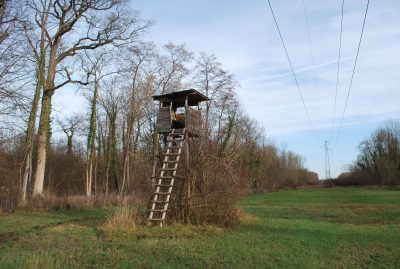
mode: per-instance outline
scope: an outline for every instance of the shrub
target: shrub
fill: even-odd
[[[5,186],[0,186],[0,211],[4,212],[5,213],[10,213],[14,212],[18,205],[18,193],[17,191],[13,191],[8,188],[4,187]]]

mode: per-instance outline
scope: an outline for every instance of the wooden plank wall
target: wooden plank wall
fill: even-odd
[[[157,132],[162,132],[170,130],[171,126],[171,112],[170,107],[160,107],[159,110],[157,117],[156,128]]]
[[[187,131],[188,131],[192,134],[196,135],[200,135],[201,133],[201,111],[188,107],[187,114],[187,120],[186,125]]]

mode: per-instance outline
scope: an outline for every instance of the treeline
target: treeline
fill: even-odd
[[[345,186],[352,185],[361,186],[365,185],[388,186],[400,186],[400,122],[396,121],[388,123],[383,127],[377,129],[369,138],[362,141],[358,146],[359,154],[356,161],[351,166],[349,171],[340,175],[337,179],[332,182],[337,185]]]
[[[205,136],[194,147],[201,147],[191,161],[191,165],[197,168],[189,175],[193,180],[192,191],[199,204],[212,206],[228,197],[236,198],[245,190],[259,191],[315,184],[318,180],[317,175],[304,169],[302,157],[290,151],[282,150],[267,140],[264,130],[241,110],[235,91],[238,85],[234,78],[213,55],[202,53],[195,55],[184,45],[171,43],[158,47],[148,40],[147,33],[153,23],[141,18],[138,12],[131,10],[127,1],[83,0],[49,0],[45,1],[29,0],[23,4],[11,1],[4,2],[1,7],[0,36],[0,125],[0,204],[25,206],[33,198],[51,194],[96,196],[103,195],[134,195],[147,200],[151,192],[151,177],[155,148],[154,126],[157,107],[151,96],[191,88],[195,88],[212,100],[202,106]],[[63,91],[77,91],[86,101],[86,110],[83,114],[64,115],[64,111],[54,112],[52,107],[53,97]]]

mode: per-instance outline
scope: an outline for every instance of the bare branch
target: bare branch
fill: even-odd
[[[91,82],[89,82],[90,73],[87,74],[87,80],[85,81],[71,79],[71,75],[67,68],[64,68],[65,73],[68,79],[63,82],[52,88],[48,88],[48,90],[53,90],[53,91],[58,89],[70,83],[73,84],[87,85]]]

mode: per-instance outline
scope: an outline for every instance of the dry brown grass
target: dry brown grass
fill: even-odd
[[[103,196],[93,196],[89,197],[84,195],[62,196],[51,195],[48,194],[41,197],[33,199],[28,203],[27,208],[30,209],[49,209],[53,210],[68,209],[74,209],[95,208],[102,207],[121,206],[125,206],[131,204],[138,204],[139,200],[134,196],[119,196],[115,195]]]
[[[222,227],[231,227],[239,225],[241,223],[242,215],[242,211],[235,204],[231,204],[219,201],[214,201],[209,204],[196,206],[191,209],[190,216],[190,223],[198,225],[216,225]]]
[[[244,212],[241,208],[240,210],[240,224],[243,225],[248,225],[253,224],[259,221],[260,220],[257,216]]]
[[[143,224],[144,222],[144,217],[141,213],[139,209],[137,204],[135,205],[128,205],[119,207],[116,211],[112,216],[108,217],[104,225],[104,228],[109,229],[131,229]]]

